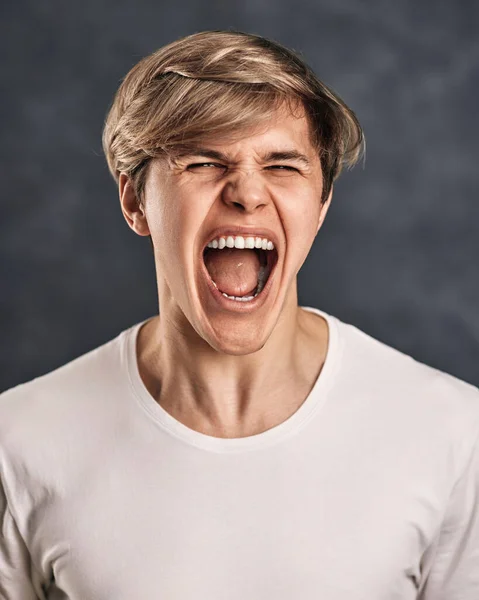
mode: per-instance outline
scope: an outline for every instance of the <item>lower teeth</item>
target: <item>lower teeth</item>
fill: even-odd
[[[250,301],[257,297],[264,288],[265,283],[264,278],[264,273],[265,269],[261,265],[258,278],[258,283],[255,294],[250,296],[237,297],[229,295],[224,292],[221,292],[223,296],[233,300],[245,302]],[[217,284],[212,280],[214,285],[218,290]]]
[[[238,301],[250,301],[259,295],[259,294],[264,288],[264,284],[265,282],[261,279],[260,278],[256,291],[255,295],[239,297],[231,296],[223,292],[222,291],[222,295],[230,299]]]
[[[249,296],[239,297],[231,296],[223,292],[222,294],[226,297],[233,300],[240,301],[250,301],[255,298],[257,294],[256,294],[253,296]]]

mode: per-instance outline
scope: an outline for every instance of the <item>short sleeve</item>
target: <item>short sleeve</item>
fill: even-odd
[[[44,600],[45,596],[40,589],[38,595],[35,590],[34,579],[30,557],[9,508],[4,490],[0,478],[0,600]]]
[[[442,526],[434,545],[426,557],[427,569],[427,576],[421,586],[418,600],[479,600],[479,438],[478,436],[464,471],[453,489]]]

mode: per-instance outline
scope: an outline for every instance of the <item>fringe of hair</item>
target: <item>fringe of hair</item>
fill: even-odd
[[[296,53],[277,43],[262,37],[237,31],[204,31],[180,39],[161,48],[135,65],[121,83],[105,121],[102,143],[110,171],[116,182],[121,172],[126,173],[133,181],[138,201],[142,200],[147,170],[150,159],[164,155],[177,148],[206,136],[216,139],[233,135],[257,124],[286,101],[293,114],[297,107],[304,109],[310,124],[312,145],[318,150],[323,173],[322,203],[326,200],[332,185],[344,167],[353,167],[364,150],[365,140],[359,121],[353,112],[334,92],[318,79],[312,70]]]

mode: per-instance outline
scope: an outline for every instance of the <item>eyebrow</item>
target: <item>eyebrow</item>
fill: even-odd
[[[311,163],[308,157],[294,149],[283,149],[285,150],[271,151],[261,157],[264,162],[271,162],[284,160],[300,162],[307,167],[311,166]],[[200,156],[224,162],[231,162],[227,156],[220,152],[211,149],[199,147],[192,147],[190,148],[185,148],[173,153],[176,158],[184,158],[194,156]]]

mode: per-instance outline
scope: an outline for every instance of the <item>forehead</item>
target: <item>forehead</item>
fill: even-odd
[[[294,152],[306,156],[310,164],[314,165],[315,159],[319,160],[317,149],[313,146],[310,122],[302,108],[293,113],[287,108],[281,107],[269,111],[256,123],[247,127],[233,128],[220,134],[206,134],[199,136],[190,142],[172,149],[172,156],[178,158],[197,153],[198,149],[209,148],[213,150],[219,150],[233,159],[247,152],[257,153],[264,155],[273,152]]]

